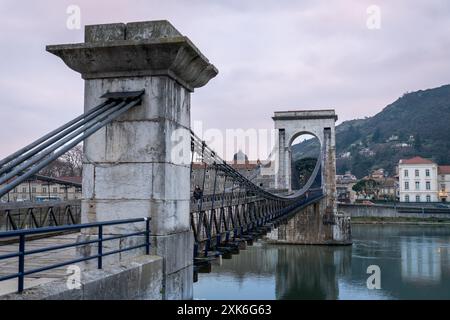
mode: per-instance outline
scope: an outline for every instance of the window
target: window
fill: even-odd
[[[426,184],[426,190],[430,190],[431,189],[431,185],[429,181],[427,181]]]
[[[420,202],[420,195],[416,195],[416,202]]]
[[[36,187],[32,187],[32,192],[35,193],[36,193]]]
[[[405,202],[409,202],[410,200],[409,195],[405,195]]]
[[[408,170],[404,170],[404,176],[407,177],[408,177]]]
[[[419,177],[419,171],[417,168],[415,171],[415,177]]]
[[[445,191],[445,184],[441,184],[441,191]]]
[[[415,184],[415,189],[418,190],[420,189],[420,182],[416,181]]]
[[[426,199],[427,202],[431,202],[431,197],[432,196],[428,195],[427,194]]]
[[[405,184],[405,190],[409,190],[409,182],[406,181]]]
[[[45,187],[43,187],[42,190],[43,193],[46,193],[47,192],[47,188]]]
[[[53,193],[57,193],[58,191],[57,187],[53,187]]]
[[[426,177],[430,177],[430,170],[428,169],[426,169]]]
[[[26,193],[27,192],[27,188],[25,187],[23,187],[22,190],[23,193]]]

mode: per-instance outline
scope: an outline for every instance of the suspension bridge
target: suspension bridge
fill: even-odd
[[[337,118],[333,110],[319,110],[275,112],[273,119],[278,133],[273,179],[278,190],[269,190],[257,185],[224,160],[190,129],[190,96],[195,89],[205,85],[218,74],[217,70],[193,44],[167,21],[85,26],[85,43],[47,46],[47,51],[61,58],[68,67],[81,74],[85,82],[85,108],[84,113],[0,161],[0,198],[29,179],[43,179],[50,183],[64,183],[57,179],[40,175],[41,170],[81,142],[84,148],[82,190],[83,199],[74,203],[14,204],[8,203],[0,205],[0,286],[7,299],[39,298],[84,299],[118,298],[163,299],[191,298],[194,269],[204,266],[217,256],[230,257],[262,235],[274,243],[346,245],[351,243],[350,220],[337,212],[335,177],[335,122]],[[308,182],[299,190],[291,189],[291,145],[295,138],[306,132],[317,137],[321,145],[317,163]],[[203,168],[201,194],[194,195],[192,176],[194,164]],[[75,282],[74,288],[67,284],[67,267],[78,267],[81,272],[70,275]],[[205,192],[206,179],[212,188]]]

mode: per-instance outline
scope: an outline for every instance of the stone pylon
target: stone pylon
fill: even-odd
[[[102,95],[108,92],[136,91],[145,90],[142,104],[133,108],[86,140],[84,146],[82,221],[87,222],[146,217],[151,217],[152,253],[164,257],[165,299],[192,298],[193,237],[190,228],[190,164],[174,158],[174,148],[180,145],[185,152],[190,151],[190,96],[194,89],[205,85],[209,80],[217,75],[218,71],[188,38],[184,36],[167,21],[147,21],[149,22],[121,23],[85,26],[85,43],[47,46],[47,50],[58,56],[72,69],[80,73],[85,82],[85,112],[103,102]],[[112,233],[129,232],[133,230],[116,230]]]
[[[310,134],[317,138],[321,147],[316,166],[320,164],[322,188],[325,197],[318,203],[310,206],[293,218],[287,225],[280,228],[280,232],[277,236],[280,242],[318,244],[351,244],[351,232],[349,219],[338,213],[337,208],[336,171],[336,156],[335,123],[338,118],[333,109],[319,110],[287,111],[275,112],[273,119],[278,133],[278,156],[279,162],[278,171],[275,177],[278,188],[292,191],[291,184],[291,146],[295,139],[303,134]]]

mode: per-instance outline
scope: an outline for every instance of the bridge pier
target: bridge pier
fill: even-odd
[[[198,50],[194,45],[167,21],[150,21],[124,24],[122,23],[86,26],[85,43],[51,46],[46,49],[61,58],[72,69],[80,73],[85,81],[85,112],[104,101],[102,97],[107,92],[144,91],[142,104],[132,109],[87,139],[84,144],[82,223],[110,220],[145,217],[151,218],[151,253],[163,257],[163,299],[192,299],[193,249],[193,238],[189,223],[190,200],[190,96],[194,89],[204,85],[217,74],[217,70]],[[110,234],[120,234],[139,231],[136,226],[128,229],[113,228],[106,232]],[[95,247],[85,248],[86,254],[93,251]],[[185,154],[174,154],[175,148]]]
[[[347,245],[351,244],[351,237],[350,222],[348,218],[342,215],[336,215],[330,218],[323,214],[326,210],[328,204],[326,198],[323,198],[317,202],[295,210],[275,228],[268,233],[266,237],[269,243],[294,244],[325,245]],[[335,233],[338,229],[338,234]]]

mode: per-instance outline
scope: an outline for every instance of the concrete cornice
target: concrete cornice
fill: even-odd
[[[323,119],[334,119],[336,122],[338,118],[333,109],[324,109],[322,110],[309,110],[287,111],[276,111],[271,119],[275,120],[300,120]]]
[[[208,81],[217,75],[218,71],[188,38],[179,34],[168,21],[156,21],[127,24],[115,24],[86,26],[86,43],[52,45],[46,47],[47,51],[54,54],[62,59],[68,67],[81,74],[84,79],[150,76],[166,75],[177,81],[188,89],[192,91],[196,88],[204,86]],[[155,34],[155,24],[158,28]]]

